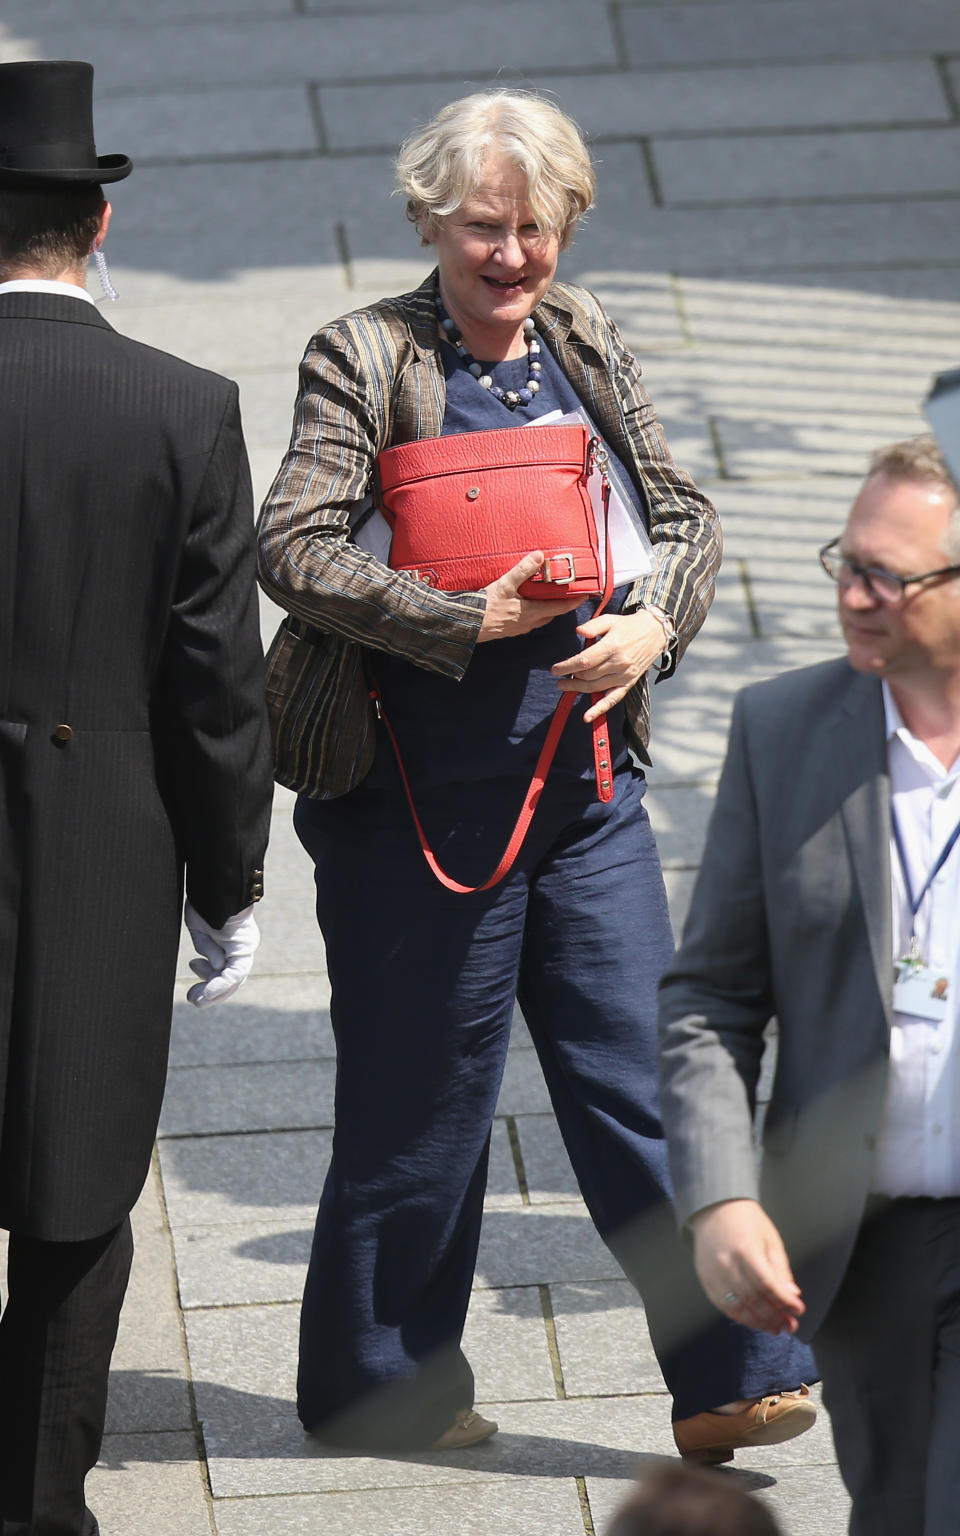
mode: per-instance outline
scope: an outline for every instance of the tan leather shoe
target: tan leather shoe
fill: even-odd
[[[732,1461],[735,1449],[781,1443],[802,1434],[812,1427],[816,1419],[816,1407],[809,1399],[809,1389],[803,1384],[798,1390],[766,1396],[753,1402],[738,1412],[730,1414],[707,1411],[673,1423],[675,1443],[683,1458],[711,1465]]]
[[[430,1450],[457,1450],[481,1443],[494,1435],[499,1429],[498,1423],[486,1419],[473,1410],[460,1410],[453,1425],[432,1444]]]

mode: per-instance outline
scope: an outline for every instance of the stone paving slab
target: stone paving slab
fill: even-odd
[[[551,1106],[547,1090],[535,1051],[522,1047],[509,1051],[496,1112],[499,1116],[508,1116],[549,1111]]]
[[[929,354],[943,346],[945,338],[956,338],[960,323],[956,302],[947,302],[958,291],[957,263],[940,269],[890,265],[872,269],[860,265],[840,272],[792,272],[786,282],[780,274],[764,280],[677,278],[673,286],[683,317],[685,338],[692,343],[737,344],[759,360],[762,348],[768,369],[780,369],[776,399],[793,390],[832,391],[833,379],[822,372],[825,350],[841,349],[847,366],[855,366],[858,354],[867,354],[866,367],[861,366],[858,392],[897,391],[902,401],[914,399],[896,376],[877,368],[882,359],[902,358],[915,372],[927,367]],[[786,366],[780,367],[782,349],[790,351]],[[798,379],[796,371],[805,359],[805,370]]]
[[[697,640],[696,666],[684,662],[673,678],[653,690],[653,764],[647,774],[652,784],[703,781],[716,775],[725,755],[730,715],[735,694],[746,685],[799,665],[805,665],[842,654],[836,639],[803,637],[802,645],[793,637],[784,635],[753,643],[749,651],[705,634]],[[696,733],[690,732],[690,719],[697,719]]]
[[[713,781],[675,787],[654,787],[647,797],[646,805],[656,839],[663,870],[693,868],[699,865],[715,788]]]
[[[301,1536],[306,1529],[327,1532],[349,1531],[355,1536],[422,1536],[426,1532],[454,1531],[460,1536],[540,1536],[548,1530],[554,1536],[582,1536],[583,1527],[577,1486],[572,1478],[486,1479],[480,1487],[451,1487],[440,1490],[388,1490],[220,1502],[216,1505],[219,1536],[261,1536],[265,1528],[274,1536]]]
[[[187,1309],[240,1306],[245,1303],[284,1303],[300,1299],[310,1250],[315,1210],[299,1219],[281,1211],[252,1220],[178,1225],[174,1238],[181,1306]],[[500,1290],[507,1286],[620,1278],[620,1268],[598,1236],[582,1203],[566,1200],[555,1204],[520,1207],[493,1205],[485,1210],[475,1281],[476,1288]]]
[[[596,1232],[583,1203],[566,1200],[552,1205],[540,1204],[516,1210],[485,1211],[474,1285],[482,1288],[619,1278],[622,1272]]]
[[[687,871],[667,870],[664,877],[669,907],[671,924],[675,940],[679,944],[689,907],[696,871]]]
[[[780,278],[785,267],[815,270],[825,274],[836,268],[861,267],[869,255],[893,267],[918,260],[917,228],[923,228],[922,260],[938,267],[957,260],[958,204],[954,199],[918,198],[911,206],[911,219],[906,219],[899,199],[851,204],[775,205],[764,209],[762,221],[754,209],[739,207],[689,210],[657,209],[644,219],[619,231],[593,223],[581,235],[575,250],[581,263],[592,268],[608,264],[621,271],[626,267],[700,275],[745,275],[768,271]]]
[[[306,1074],[301,1063],[282,1061],[278,1063],[173,1069],[168,1080],[168,1090],[159,1132],[161,1137],[236,1132],[328,1127],[332,1125],[334,1074],[332,1062],[314,1062]]]
[[[663,200],[666,206],[710,203],[846,199],[960,192],[960,128],[954,126],[935,129],[738,137],[653,142],[651,154]]]
[[[208,1440],[211,1433],[235,1437],[238,1447],[262,1418],[265,1431],[289,1439],[298,1326],[298,1309],[296,1305],[263,1307],[251,1306],[190,1311],[186,1321],[196,1382],[197,1406]],[[531,1399],[554,1400],[555,1387],[538,1287],[523,1287],[474,1292],[464,1336],[464,1348],[475,1369],[478,1400],[519,1404],[525,1414]],[[643,1375],[663,1397],[663,1389],[642,1327],[636,1330],[636,1347],[644,1359]],[[332,1456],[320,1450],[322,1460],[349,1460],[361,1486],[381,1481],[377,1468],[360,1465],[370,1458]],[[304,1455],[316,1449],[297,1426],[294,1437]],[[382,1481],[395,1480],[389,1465],[382,1464]],[[218,1384],[229,1362],[229,1389]],[[569,1342],[570,1358],[574,1359],[574,1344]]]
[[[222,26],[245,18],[286,17],[295,9],[295,0],[164,0],[162,15],[164,21],[190,24],[203,17],[215,18]],[[4,0],[4,16],[8,24],[15,23],[16,32],[30,31],[42,37],[49,36],[51,29],[77,22],[76,0]],[[142,0],[84,0],[84,28],[94,30],[99,26],[110,27],[119,22],[137,23],[147,31],[155,22],[157,13],[145,12]],[[343,0],[329,0],[328,9],[342,9]],[[31,57],[58,57],[56,53],[36,51]],[[323,9],[322,1],[313,8]]]
[[[508,35],[490,25],[486,12],[468,9],[459,13],[456,23],[413,28],[405,16],[394,12],[372,16],[357,12],[338,15],[335,22],[321,16],[237,17],[228,28],[215,21],[197,20],[189,25],[160,21],[149,26],[150,47],[145,47],[142,27],[122,22],[97,30],[54,22],[44,28],[44,45],[53,57],[87,57],[96,68],[99,94],[168,89],[172,79],[179,88],[295,84],[307,80],[318,82],[466,71],[475,77],[494,73],[505,66],[512,70],[546,70],[565,66],[573,55],[585,67],[616,64],[613,35],[594,10],[567,9],[562,29],[555,26],[553,0],[532,0],[512,13]]]
[[[301,1219],[288,1219],[284,1213],[245,1222],[182,1226],[176,1230],[174,1240],[181,1305],[185,1311],[200,1308],[234,1309],[256,1304],[298,1303],[302,1296],[313,1235],[315,1210]]]
[[[580,1203],[581,1195],[553,1113],[546,1113],[517,1115],[515,1122],[530,1203],[535,1206],[555,1205],[564,1200]]]
[[[425,1452],[371,1458],[330,1451],[307,1437],[293,1413],[270,1415],[273,1399],[255,1401],[249,1418],[214,1421],[205,1416],[204,1431],[214,1500],[261,1495],[410,1487],[447,1488],[467,1484],[482,1488],[493,1477],[528,1477],[533,1469],[540,1478],[584,1476],[631,1478],[654,1456],[675,1455],[667,1401],[662,1396],[507,1403],[477,1401],[478,1410],[500,1423],[500,1433],[490,1441],[469,1450],[440,1456]]]
[[[98,145],[121,145],[139,170],[150,163],[193,158],[226,156],[233,158],[302,153],[316,154],[323,146],[306,84],[300,86],[215,88],[198,85],[194,92],[141,92],[134,96],[104,96],[97,105],[96,126]]]
[[[781,0],[778,4],[759,5],[753,0],[736,3],[647,5],[644,0],[626,0],[621,7],[621,28],[630,62],[648,68],[734,61],[757,62],[893,55],[904,57],[922,53],[946,53],[960,48],[960,16],[954,7],[939,0],[844,0],[841,6],[826,0]]]
[[[342,256],[335,229],[349,216],[365,219],[367,227],[376,232],[395,230],[391,253],[404,259],[417,255],[416,239],[391,193],[394,176],[389,155],[384,154],[341,159],[319,157],[309,162],[285,159],[145,167],[110,193],[116,207],[116,227],[111,230],[111,256],[119,263],[176,273],[194,282],[244,270],[256,274],[262,269],[277,268],[276,284],[287,267],[301,271],[312,266],[339,266]],[[372,254],[383,254],[383,244],[372,247]],[[295,368],[299,353],[285,359]]]
[[[288,1060],[300,1062],[332,1058],[335,1052],[327,1009],[315,1006],[329,996],[329,985],[324,975],[251,977],[228,1007],[199,1011],[185,1002],[174,1005],[171,1067],[183,1067]]]
[[[266,1213],[291,1221],[306,1221],[312,1226],[331,1153],[331,1130],[289,1131],[280,1132],[164,1139],[158,1149],[165,1203],[171,1225],[179,1232],[197,1227],[236,1226],[263,1220]],[[507,1124],[500,1118],[493,1124],[486,1202],[487,1209],[515,1209],[522,1204]]]
[[[689,132],[693,122],[698,135],[723,130],[839,127],[907,121],[921,123],[950,122],[951,112],[933,62],[919,59],[905,62],[834,63],[789,67],[693,70],[673,73],[639,71],[536,77],[535,86],[554,97],[594,140]],[[331,149],[352,152],[390,150],[417,124],[425,121],[457,91],[450,81],[420,81],[321,88],[320,100]],[[477,89],[490,83],[480,79]]]
[[[171,1226],[176,1230],[220,1224],[232,1226],[262,1219],[266,1213],[313,1224],[320,1190],[329,1163],[332,1140],[331,1130],[317,1130],[166,1139],[158,1148],[165,1202]]]
[[[550,1289],[558,1350],[567,1397],[601,1397],[656,1393],[668,1396],[651,1345],[644,1309],[634,1287],[625,1279],[577,1285],[554,1284]]]
[[[541,1289],[538,1285],[474,1291],[463,1336],[463,1348],[474,1369],[477,1399],[505,1401],[551,1400],[556,1392],[553,1369],[544,1318]]]
[[[210,1536],[212,1520],[194,1433],[107,1434],[99,1463],[89,1475],[86,1484],[87,1500],[97,1513],[103,1536],[129,1536],[140,1531],[155,1536]]]
[[[299,361],[319,324],[326,319],[297,293],[273,297],[268,307],[255,296],[238,300],[234,295],[214,301],[208,296],[188,305],[180,300],[141,307],[125,304],[122,329],[126,335],[152,346],[176,346],[178,354],[200,367],[221,369],[230,377],[245,376],[246,386],[241,402],[244,421],[256,426],[250,442],[257,445],[266,438],[261,402],[269,392],[267,414],[276,470],[290,434]],[[259,386],[251,399],[250,386]],[[348,298],[345,309],[355,307]]]

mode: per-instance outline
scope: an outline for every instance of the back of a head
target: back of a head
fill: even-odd
[[[658,1469],[647,1476],[615,1516],[605,1536],[781,1536],[777,1522],[766,1507],[741,1489],[724,1474],[680,1465],[669,1465]]]

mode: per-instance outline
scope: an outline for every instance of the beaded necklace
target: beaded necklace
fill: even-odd
[[[514,411],[519,405],[529,405],[540,388],[541,365],[538,359],[541,348],[535,333],[535,325],[531,316],[523,321],[523,328],[528,357],[528,375],[525,385],[518,390],[502,390],[491,376],[466,348],[454,321],[449,317],[438,291],[435,301],[439,324],[444,338],[453,346],[469,372],[477,381],[480,386],[489,392],[509,409]]]

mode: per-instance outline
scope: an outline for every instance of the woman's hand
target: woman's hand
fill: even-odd
[[[589,723],[612,709],[666,649],[667,642],[664,624],[649,610],[641,609],[628,615],[602,614],[578,626],[577,633],[590,643],[573,657],[559,662],[551,669],[561,691],[596,693],[604,695],[584,715],[584,720]]]
[[[771,1334],[795,1333],[805,1306],[778,1229],[760,1205],[751,1199],[730,1199],[702,1209],[691,1218],[696,1272],[708,1297],[719,1310],[737,1322]]]
[[[521,635],[544,626],[556,617],[576,610],[582,599],[576,597],[559,601],[522,598],[517,589],[534,575],[544,562],[543,551],[536,551],[529,554],[503,576],[483,589],[487,599],[486,608],[476,643]]]

